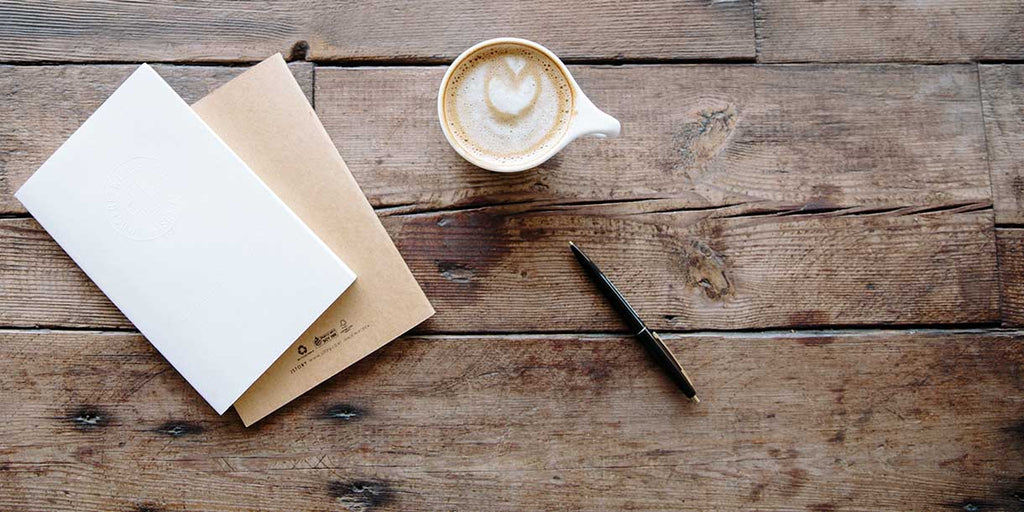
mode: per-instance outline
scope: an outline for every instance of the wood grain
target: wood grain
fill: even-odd
[[[0,324],[32,327],[60,327],[64,326],[136,329],[56,243],[34,220],[27,219],[0,220],[0,264],[3,270],[0,274],[0,297],[4,297],[0,312]]]
[[[385,218],[385,224],[438,312],[423,329],[440,332],[469,331],[528,332],[537,330],[578,332],[620,330],[623,325],[581,273],[566,246],[573,239],[606,271],[653,327],[661,329],[743,329],[826,325],[987,323],[998,320],[998,295],[991,212],[913,214],[909,211],[858,214],[855,210],[813,215],[749,215],[737,208],[705,212],[679,211],[657,201],[586,207],[525,208],[501,207]]]
[[[663,0],[618,2],[326,2],[321,0],[177,2],[33,2],[0,0],[0,63],[0,104],[0,510],[352,510],[806,510],[810,512],[882,510],[1019,511],[1024,500],[1024,331],[967,329],[815,330],[822,326],[1002,324],[1024,326],[1024,152],[1024,65],[868,65],[872,62],[942,63],[1024,59],[1024,4],[1020,1]],[[138,63],[249,63],[284,52],[306,92],[439,313],[434,319],[247,430],[233,413],[218,418],[11,196]],[[535,39],[577,64],[677,61],[671,65],[571,66],[584,91],[625,125],[620,139],[577,141],[541,169],[505,177],[475,169],[456,157],[439,132],[434,105],[443,66],[334,68],[309,64],[443,64],[474,42],[503,34]],[[565,246],[572,239],[589,252],[658,330],[696,380],[703,403],[688,405],[636,344],[576,266]],[[190,103],[245,69],[240,67],[164,65],[157,69]],[[679,65],[678,61],[755,59],[797,65]],[[704,330],[790,328],[805,330],[731,333]]]
[[[688,208],[757,203],[765,208],[948,205],[990,200],[991,194],[976,69],[972,66],[674,66],[571,67],[580,84],[595,103],[623,122],[623,137],[612,140],[582,139],[574,142],[548,163],[535,170],[512,175],[485,172],[461,160],[443,138],[436,116],[436,93],[444,68],[316,68],[316,110],[374,206],[406,211],[518,202],[571,202],[673,198]]]
[[[3,121],[0,125],[0,214],[25,213],[24,207],[12,195],[24,182],[101,104],[137,66],[131,65],[96,66],[64,65],[60,66],[0,66],[0,117]],[[193,102],[242,72],[246,68],[224,67],[156,65],[154,69],[188,102]],[[312,63],[291,63],[290,68],[308,97],[312,98]]]
[[[625,112],[627,136],[619,140],[577,142],[541,170],[510,176],[487,173],[463,163],[445,143],[430,108],[440,68],[316,69],[317,110],[373,203],[389,218],[386,224],[440,312],[424,329],[430,332],[477,331],[488,332],[619,329],[618,322],[578,274],[563,245],[571,238],[603,256],[602,264],[622,273],[637,304],[663,329],[743,328],[884,323],[918,324],[995,321],[999,316],[991,213],[982,211],[991,199],[975,68],[964,66],[782,66],[632,66],[613,68],[585,66],[573,68],[596,101],[614,113]],[[9,213],[22,212],[10,194],[130,70],[129,66],[4,67],[2,89],[18,100],[4,103],[9,112],[3,171]],[[3,326],[131,327],[31,220],[7,220],[0,223],[0,246],[10,270],[0,275]],[[191,100],[227,79],[236,69],[172,66],[163,70]],[[522,203],[452,212],[429,210],[472,207],[491,202]],[[556,318],[541,306],[554,296],[560,301]],[[943,209],[939,214],[915,215],[920,207]],[[590,208],[587,202],[619,202]]]
[[[1008,60],[1024,58],[1024,3],[1019,0],[918,0],[914,1],[894,0],[755,0],[756,32],[759,62],[875,62],[898,61],[925,62],[961,62],[983,60]]]
[[[1023,489],[1024,341],[1018,333],[871,331],[672,336],[666,339],[692,372],[703,400],[697,406],[687,404],[632,339],[607,336],[426,337],[401,339],[247,431],[231,412],[218,418],[140,336],[125,334],[8,331],[0,335],[0,374],[17,378],[0,381],[5,399],[0,403],[0,508],[7,510],[363,510],[832,510],[1017,510]]]
[[[996,219],[997,224],[1024,224],[1024,65],[979,65],[988,149],[991,169]]]
[[[524,3],[496,1],[456,2],[441,0],[411,2],[237,1],[132,3],[61,1],[4,1],[0,6],[0,61],[258,61],[275,52],[315,60],[391,60],[446,61],[480,40],[512,35],[537,40],[567,59],[754,59],[753,5],[747,1],[667,0],[614,2],[606,1],[544,1]]]
[[[1001,281],[1001,312],[1003,324],[1007,326],[1024,326],[1024,229],[1012,228],[998,228],[996,232],[999,268]]]
[[[536,207],[525,205],[383,217],[384,223],[438,313],[420,328],[424,332],[482,332],[621,331],[622,324],[581,273],[566,246],[571,239],[582,247],[609,273],[652,326],[662,329],[728,329],[826,325],[983,323],[999,321],[999,292],[991,211],[983,204],[929,213],[917,213],[912,209],[876,213],[854,209],[818,214],[765,214],[740,207],[708,211],[678,211],[667,201],[644,201],[609,205]],[[0,220],[0,259],[7,267],[0,277],[0,322],[8,326],[63,326],[83,328],[131,328],[129,324],[32,219]]]
[[[976,70],[967,66],[865,66],[845,67],[651,66],[601,67],[583,66],[572,68],[595,102],[623,120],[626,134],[618,140],[578,140],[540,169],[514,175],[487,173],[461,160],[445,141],[437,125],[434,103],[443,68],[317,69],[317,111],[374,206],[402,211],[475,206],[505,202],[566,202],[672,198],[691,208],[755,202],[766,208],[867,206],[952,205],[991,199]],[[0,93],[11,99],[0,105],[5,122],[0,127],[0,213],[24,213],[12,193],[68,137],[132,69],[127,66],[48,66],[44,67],[0,67]],[[186,66],[161,69],[186,98],[195,99],[241,70]]]

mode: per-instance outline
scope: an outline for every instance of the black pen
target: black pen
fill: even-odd
[[[647,351],[670,377],[677,386],[691,401],[698,403],[699,399],[690,379],[670,350],[656,333],[648,328],[610,280],[599,269],[573,242],[568,242],[573,253],[586,272],[630,327],[631,331],[645,347]]]

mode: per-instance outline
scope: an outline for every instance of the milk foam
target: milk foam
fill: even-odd
[[[485,47],[464,59],[453,71],[445,87],[443,106],[447,128],[462,149],[475,157],[501,165],[525,162],[545,154],[561,140],[568,128],[572,106],[572,90],[566,77],[555,63],[537,49],[517,44],[509,43]]]

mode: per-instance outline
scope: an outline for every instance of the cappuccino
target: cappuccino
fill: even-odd
[[[538,49],[514,42],[505,42],[485,46],[466,56],[451,71],[442,91],[442,122],[452,141],[470,158],[498,167],[516,167],[548,156],[566,134],[572,119],[574,90],[561,66]]]

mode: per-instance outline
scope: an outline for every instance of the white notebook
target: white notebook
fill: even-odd
[[[150,67],[143,64],[42,166],[15,195],[96,284],[218,413],[223,413],[251,385],[356,278],[348,268],[231,150]]]

